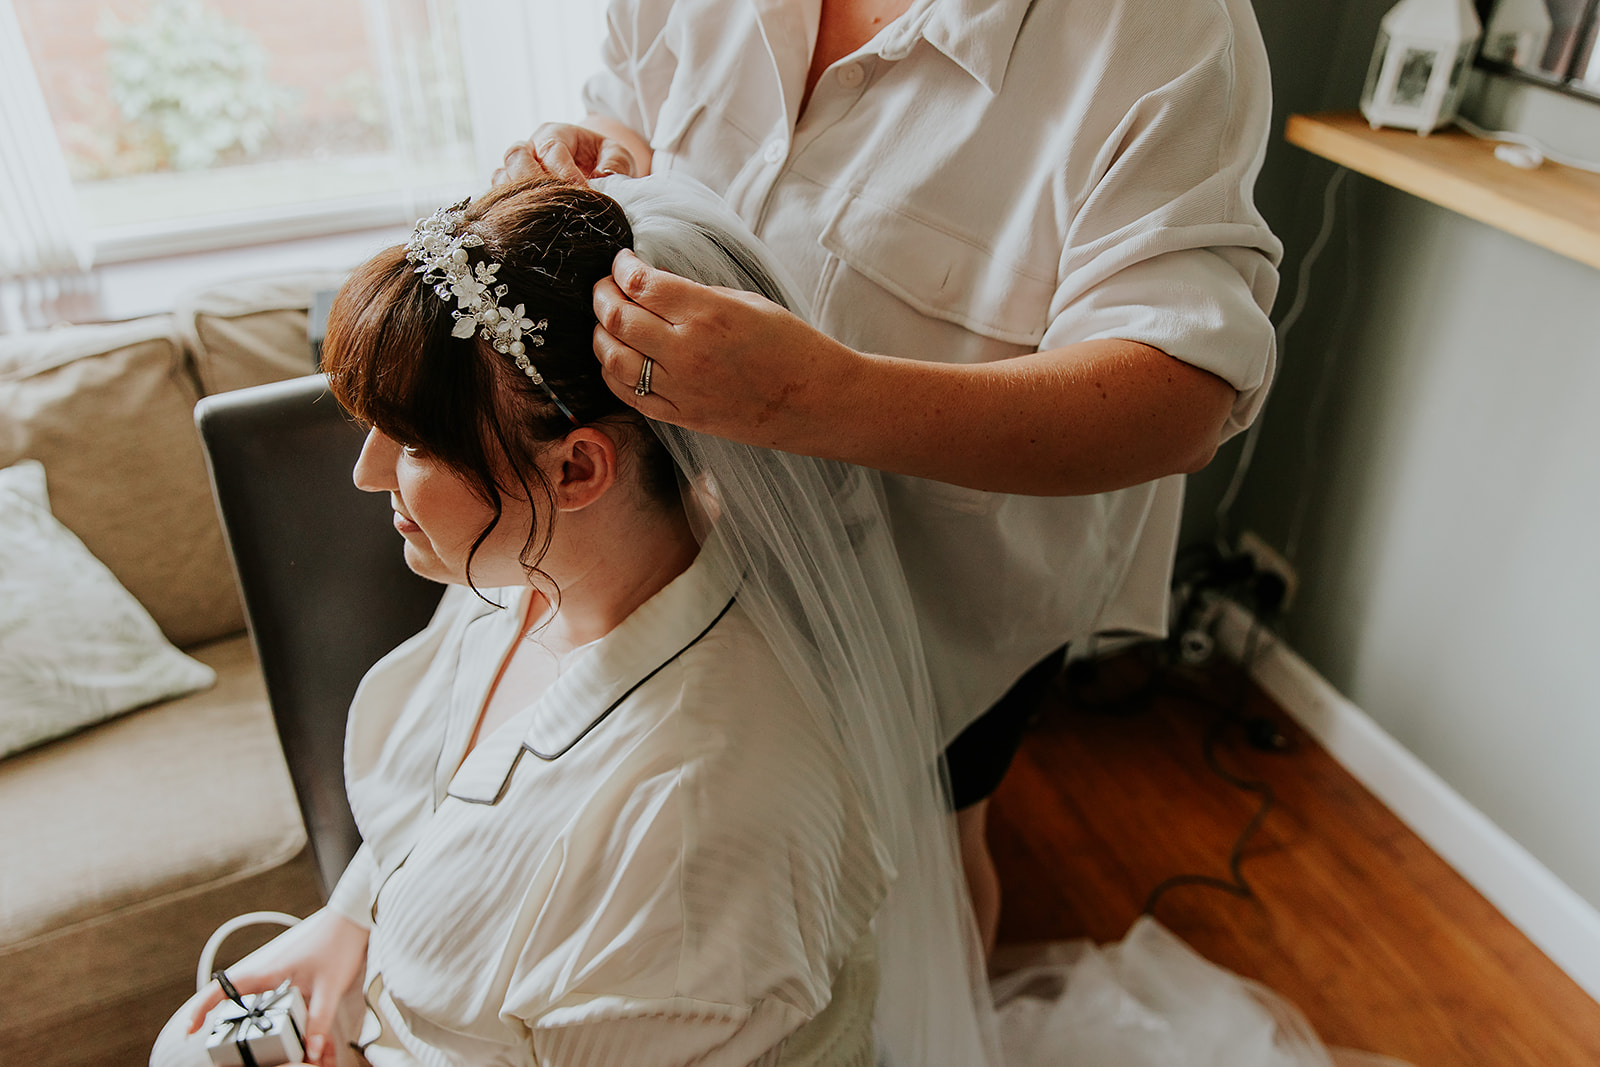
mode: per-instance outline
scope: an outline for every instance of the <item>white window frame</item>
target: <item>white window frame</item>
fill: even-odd
[[[79,221],[61,153],[51,130],[48,152],[20,151],[19,157],[45,158],[38,177],[24,180],[29,188],[58,202],[56,243],[76,250],[70,260],[58,253],[44,258],[34,271],[62,271],[81,266],[123,263],[405,225],[445,203],[484,187],[511,144],[530,135],[541,121],[581,119],[580,93],[583,80],[599,61],[599,41],[604,32],[605,4],[600,0],[459,0],[455,9],[473,131],[474,181],[457,185],[407,188],[375,195],[300,203],[86,230]],[[386,23],[385,0],[365,0],[371,24],[382,34]],[[0,136],[17,108],[19,93],[8,91],[0,105]],[[31,64],[6,63],[0,62],[39,95]],[[392,68],[383,71],[391,101],[401,75]],[[26,140],[43,138],[36,116],[29,112]],[[0,18],[17,24],[10,0],[0,0]],[[0,209],[12,213],[3,185],[6,175],[0,174]],[[22,51],[20,31],[3,33]],[[26,278],[31,271],[19,268],[12,273]],[[401,143],[398,153],[403,157],[410,146]]]

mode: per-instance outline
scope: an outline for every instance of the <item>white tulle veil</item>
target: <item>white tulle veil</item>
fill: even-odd
[[[839,735],[894,880],[874,924],[881,975],[876,1020],[881,1062],[892,1067],[984,1067],[998,1063],[991,1002],[944,794],[939,734],[913,609],[890,532],[879,477],[862,468],[738,444],[664,424],[655,427],[685,476],[696,511],[713,515],[741,584],[740,598],[805,698],[807,707]],[[807,313],[784,272],[734,212],[703,185],[679,175],[606,179],[595,186],[623,205],[634,232],[636,251],[647,263],[697,281],[762,293],[803,316]]]

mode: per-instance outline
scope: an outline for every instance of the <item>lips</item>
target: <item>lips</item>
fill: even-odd
[[[393,513],[393,524],[396,530],[403,535],[413,533],[421,533],[421,528],[417,524],[397,511]]]

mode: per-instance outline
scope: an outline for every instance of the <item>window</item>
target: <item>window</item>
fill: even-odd
[[[581,78],[596,64],[604,5],[593,0],[275,0],[0,0],[12,7],[97,262],[102,263],[403,223],[484,184],[507,145],[547,118],[572,118]]]

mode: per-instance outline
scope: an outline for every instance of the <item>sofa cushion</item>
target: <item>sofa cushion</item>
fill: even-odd
[[[67,927],[280,865],[300,851],[306,838],[251,646],[243,635],[190,651],[218,674],[215,688],[141,710],[92,730],[13,756],[0,765],[0,824],[6,828],[6,862],[0,865],[0,946],[13,946]]]
[[[197,378],[207,395],[313,373],[315,369],[307,336],[307,312],[318,289],[335,289],[343,282],[343,273],[319,272],[231,282],[186,294],[178,300],[174,315],[192,352]]]
[[[169,316],[123,323],[69,328],[0,338],[0,445],[0,467],[31,457],[46,467],[54,513],[147,609],[171,641],[182,647],[242,630],[243,616],[211,496],[191,409],[198,396]]]
[[[0,825],[5,826],[5,860],[0,865],[0,988],[6,991],[0,1018],[0,1063],[105,1063],[106,1041],[148,1049],[162,1022],[190,991],[200,951],[209,933],[233,914],[268,908],[303,915],[321,905],[315,872],[250,643],[242,636],[192,650],[220,677],[216,688],[141,711],[0,762]],[[83,1046],[61,1044],[61,1037],[91,1018],[101,1028],[82,1035]],[[116,1028],[131,1017],[141,1032],[132,1038]],[[41,1047],[41,1035],[55,1035],[54,1047]]]
[[[147,612],[51,513],[44,468],[37,460],[24,460],[0,470],[0,757],[71,732],[141,706],[204,688],[215,682],[215,672],[172,647]]]

